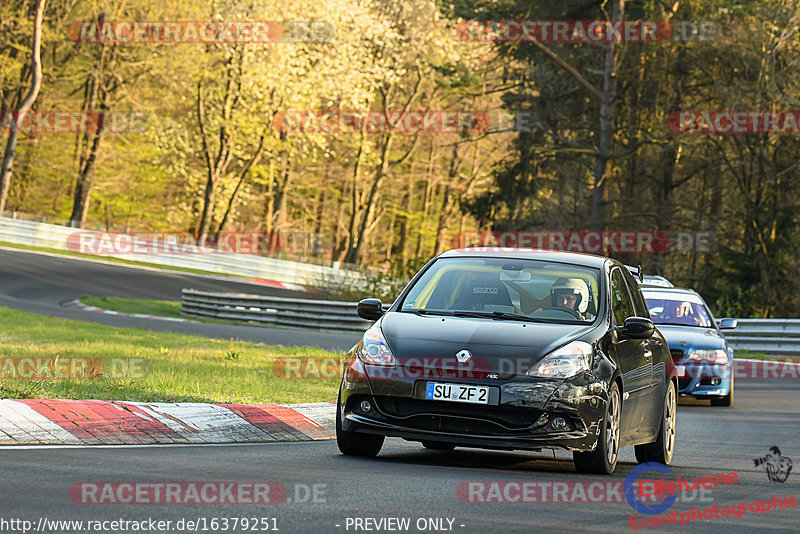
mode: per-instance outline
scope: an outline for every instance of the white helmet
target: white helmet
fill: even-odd
[[[580,313],[585,313],[588,307],[589,301],[589,290],[584,280],[577,278],[568,278],[564,277],[555,281],[550,291],[552,302],[555,303],[556,291],[564,291],[574,294],[578,296],[576,308]]]

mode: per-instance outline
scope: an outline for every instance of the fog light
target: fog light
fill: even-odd
[[[557,417],[553,419],[552,424],[553,427],[558,430],[563,430],[566,426],[566,420],[561,417]]]
[[[368,413],[371,409],[371,404],[368,400],[364,400],[360,402],[360,407],[363,412]]]
[[[712,378],[711,379],[711,385],[719,385],[721,382],[721,378],[719,377],[714,377]]]

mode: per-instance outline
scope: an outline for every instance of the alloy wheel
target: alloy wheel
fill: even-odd
[[[665,400],[664,438],[665,455],[668,461],[671,460],[673,454],[676,434],[676,398],[674,385],[670,384]]]
[[[608,462],[611,466],[615,462],[619,447],[619,438],[620,416],[619,395],[618,390],[614,389],[612,395],[609,399],[608,415],[606,421],[606,450]]]

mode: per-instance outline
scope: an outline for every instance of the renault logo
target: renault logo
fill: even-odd
[[[464,363],[468,361],[472,358],[472,354],[467,350],[462,350],[456,354],[457,361],[460,363]]]

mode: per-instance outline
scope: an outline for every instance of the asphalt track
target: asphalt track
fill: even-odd
[[[311,336],[307,331],[284,328],[255,327],[204,323],[186,323],[122,316],[105,315],[63,305],[85,294],[101,297],[105,296],[179,301],[183,287],[214,291],[237,292],[286,297],[310,298],[308,294],[242,281],[227,277],[204,276],[165,270],[136,268],[108,262],[100,262],[55,255],[0,248],[0,306],[56,317],[93,322],[116,327],[129,328],[136,327],[154,331],[172,332],[227,339],[233,338],[256,342],[289,346],[318,346],[322,348],[346,350],[358,342],[359,334],[315,331]]]
[[[566,454],[503,452],[457,449],[452,452],[427,451],[417,444],[391,438],[375,460],[340,456],[334,441],[227,446],[193,446],[68,449],[32,447],[21,450],[0,449],[4,483],[0,490],[1,518],[72,520],[152,519],[169,521],[243,517],[276,517],[279,533],[325,533],[368,532],[346,527],[348,518],[411,518],[411,528],[399,532],[422,532],[414,526],[418,518],[453,518],[452,532],[467,534],[557,532],[630,532],[629,516],[635,513],[628,503],[464,503],[455,494],[459,483],[473,481],[540,482],[544,481],[621,482],[635,465],[632,448],[623,449],[616,473],[608,478],[576,474]],[[770,500],[773,495],[800,498],[800,473],[795,469],[784,483],[772,482],[753,461],[777,444],[783,454],[800,462],[798,401],[800,388],[796,380],[739,382],[734,409],[714,408],[698,401],[680,402],[676,454],[668,480],[737,473],[737,483],[711,490],[702,496],[697,492],[687,492],[665,513],[678,512]],[[75,504],[68,495],[71,485],[82,482],[191,482],[279,482],[287,488],[289,501],[271,505],[223,504]],[[798,532],[798,508],[792,508],[692,522],[685,525],[647,528],[647,532],[708,532],[745,533],[761,531]],[[320,483],[317,502],[296,502],[295,492],[305,497],[304,487]],[[173,528],[170,532],[189,532]]]

